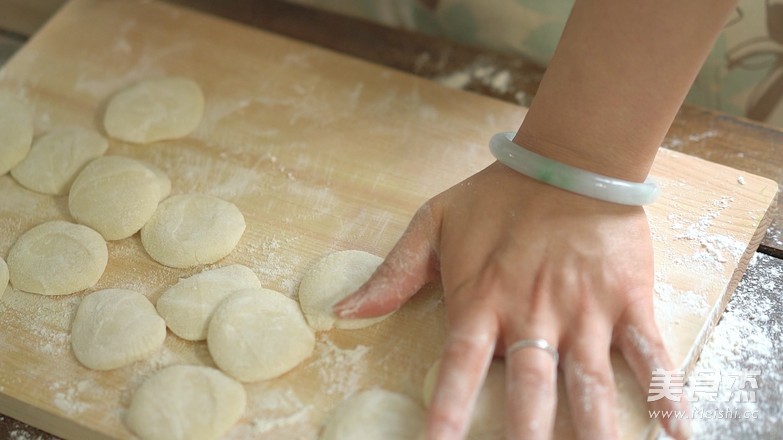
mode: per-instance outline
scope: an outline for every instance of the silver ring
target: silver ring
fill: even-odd
[[[559,355],[557,349],[550,344],[546,340],[538,338],[540,339],[524,339],[515,342],[508,347],[506,351],[506,358],[514,352],[529,347],[541,349],[547,352],[553,357],[555,365],[557,365],[559,361]]]

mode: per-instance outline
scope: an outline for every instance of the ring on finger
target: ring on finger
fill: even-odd
[[[538,338],[536,339],[521,339],[511,344],[506,351],[506,357],[512,354],[516,351],[526,348],[535,348],[543,350],[550,354],[553,358],[556,366],[559,361],[559,354],[556,348],[547,342],[545,339]]]

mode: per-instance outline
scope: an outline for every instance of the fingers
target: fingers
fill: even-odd
[[[506,353],[507,389],[507,400],[509,423],[507,427],[508,431],[508,438],[519,439],[545,439],[551,437],[553,428],[557,398],[557,364],[554,356],[545,350],[535,347],[528,347]],[[543,330],[531,333],[552,343],[558,339],[554,336],[546,334]],[[520,338],[509,342],[513,343],[527,338]]]
[[[349,319],[381,316],[398,309],[426,283],[433,280],[437,274],[437,261],[434,244],[437,239],[439,224],[432,208],[432,204],[428,203],[418,210],[405,232],[386,258],[370,278],[356,292],[337,303],[332,310],[340,318]]]
[[[642,389],[646,391],[651,391],[653,372],[663,370],[670,372],[674,371],[674,366],[666,350],[654,320],[651,302],[639,301],[630,306],[622,317],[617,326],[617,332],[615,336],[616,344],[623,354]],[[679,439],[686,439],[691,437],[691,430],[689,420],[685,417],[669,417],[659,419],[670,436]],[[683,411],[686,415],[688,410],[686,398],[680,398],[673,399],[668,396],[649,396],[657,399],[648,403],[652,411]]]
[[[562,366],[571,414],[574,426],[578,427],[577,436],[581,439],[618,439],[616,416],[616,391],[610,357],[611,328],[594,323],[588,327],[580,329],[578,338],[571,342],[569,349],[562,362]]]
[[[454,320],[445,347],[437,382],[428,413],[427,438],[431,440],[450,440],[464,438],[470,423],[474,405],[493,355],[498,330],[495,316],[490,313],[474,309]]]

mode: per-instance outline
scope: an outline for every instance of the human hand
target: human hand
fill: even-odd
[[[617,438],[614,379],[610,361],[610,347],[617,347],[628,362],[642,389],[648,389],[653,369],[674,369],[653,319],[653,254],[646,214],[642,208],[617,205],[566,192],[521,175],[498,162],[430,200],[416,214],[405,233],[370,280],[351,296],[335,305],[335,313],[342,318],[376,317],[398,309],[427,282],[442,280],[449,331],[442,358],[440,374],[428,415],[428,439],[459,439],[465,435],[473,404],[494,353],[502,356],[515,341],[542,338],[559,351],[572,418],[580,439]],[[529,439],[549,438],[552,434],[557,391],[555,358],[545,350],[530,347],[514,351],[507,358],[508,438]],[[680,439],[689,437],[689,425],[673,418],[662,421],[670,435]],[[683,410],[678,402],[662,399],[652,402],[652,410]]]

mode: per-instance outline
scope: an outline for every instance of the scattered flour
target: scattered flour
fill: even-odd
[[[360,390],[362,377],[367,373],[368,364],[363,360],[370,350],[369,346],[359,345],[350,349],[341,349],[328,339],[323,337],[317,342],[315,351],[317,358],[309,367],[317,369],[319,382],[324,385],[322,391],[328,395],[336,394],[345,397],[349,396]]]
[[[680,291],[676,289],[670,284],[656,280],[654,289],[656,294],[655,298],[655,309],[656,315],[675,313],[679,315],[683,314],[688,314],[698,316],[705,316],[710,306],[705,299],[704,294],[691,291]]]
[[[344,349],[339,347],[324,334],[319,334],[313,360],[304,365],[302,374],[317,378],[318,396],[302,396],[290,387],[269,382],[251,385],[260,388],[249,393],[248,409],[246,413],[251,415],[248,421],[238,425],[227,435],[228,439],[258,438],[263,439],[292,438],[317,438],[319,426],[318,420],[325,416],[324,397],[327,402],[339,402],[362,389],[366,385],[363,381],[368,372],[369,366],[365,359],[371,348],[363,345]]]
[[[689,143],[701,142],[705,140],[719,136],[721,134],[716,130],[708,130],[701,133],[694,133],[682,138],[675,137],[667,139],[660,145],[664,148],[677,150]]]
[[[54,392],[53,397],[53,404],[68,416],[73,416],[78,415],[90,409],[91,405],[83,400],[83,395],[95,389],[96,384],[89,380],[81,380],[79,381],[57,381],[51,384],[49,389]]]
[[[257,435],[273,431],[284,428],[309,424],[313,407],[309,405],[304,404],[300,398],[289,388],[272,392],[265,392],[260,394],[257,399],[250,403],[252,413],[257,415],[250,423],[253,433]]]
[[[294,243],[298,240],[296,237],[280,238],[273,236],[267,238],[260,243],[249,240],[241,242],[237,251],[243,256],[251,259],[248,265],[258,276],[263,285],[276,289],[291,298],[295,298],[298,277],[297,272],[302,260],[301,256],[288,252],[295,247]]]
[[[696,264],[702,268],[722,273],[724,269],[724,263],[730,261],[736,265],[745,251],[745,244],[729,236],[710,232],[713,222],[726,209],[730,206],[734,199],[729,196],[723,196],[718,199],[714,200],[710,209],[694,223],[688,224],[676,214],[669,214],[668,219],[673,230],[680,231],[674,236],[674,240],[685,240],[693,242],[697,245],[692,255],[686,258],[682,263],[691,265]]]
[[[53,356],[57,356],[65,354],[70,351],[70,333],[47,327],[43,325],[38,325],[40,326],[31,327],[30,331],[39,342],[36,344],[36,348],[42,353]]]
[[[696,412],[691,421],[695,439],[716,440],[726,438],[778,438],[783,426],[783,347],[778,343],[783,337],[783,265],[775,258],[761,254],[755,254],[744,277],[738,287],[721,319],[708,340],[690,377],[689,388],[698,397],[698,401],[691,402],[691,409]],[[720,379],[714,382],[717,386],[697,385],[693,378],[716,373]],[[711,411],[713,417],[703,415]],[[669,439],[664,434],[658,439]],[[719,410],[724,412],[722,416],[717,416]]]
[[[45,438],[41,435],[37,435],[20,429],[16,429],[8,432],[10,440],[41,440]]]
[[[512,92],[513,78],[510,70],[506,69],[500,69],[494,66],[478,61],[464,69],[456,71],[450,74],[435,78],[436,81],[445,86],[457,89],[464,89],[473,83],[476,83],[488,88],[494,92],[501,94]],[[517,91],[514,96],[515,100],[521,104],[528,104],[529,98],[523,91]]]
[[[443,85],[452,88],[458,89],[462,89],[466,87],[470,82],[472,78],[469,72],[462,71],[458,71],[448,75],[438,78],[437,81]]]
[[[709,130],[702,133],[698,133],[689,135],[687,139],[691,142],[700,142],[706,139],[717,137],[720,133],[716,130]]]
[[[175,183],[177,188],[187,188],[187,191],[208,194],[231,201],[235,198],[257,193],[263,191],[263,175],[256,170],[225,161],[215,161],[205,156],[189,155],[184,154],[163,168],[177,170],[178,179]]]

